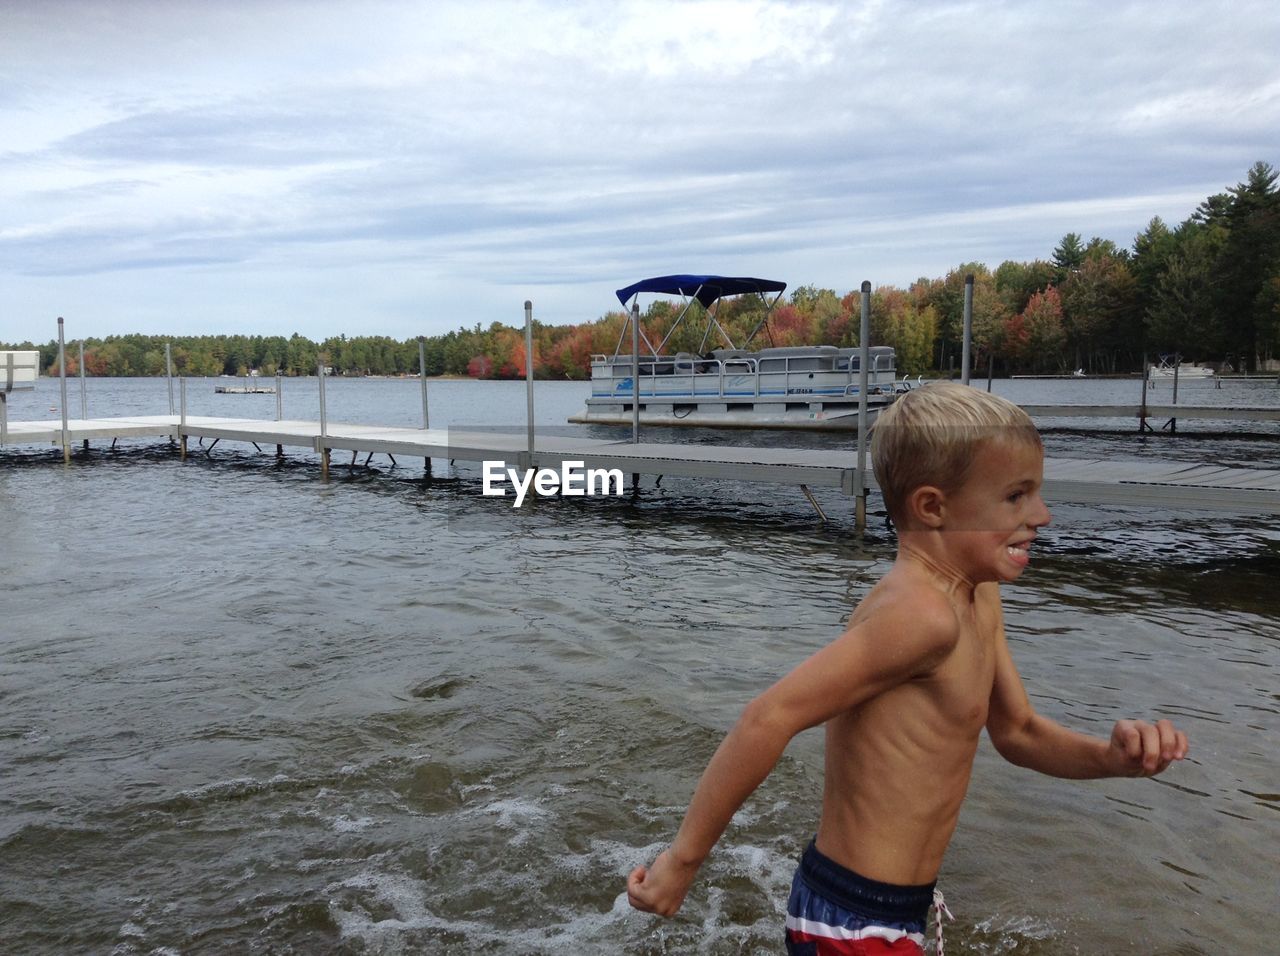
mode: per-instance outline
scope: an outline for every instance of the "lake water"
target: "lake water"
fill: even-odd
[[[815,828],[821,789],[821,733],[804,733],[730,827],[675,921],[630,912],[622,892],[626,872],[670,840],[701,769],[747,699],[840,631],[852,607],[893,562],[894,542],[877,520],[863,541],[853,536],[850,499],[818,495],[833,523],[822,526],[797,488],[646,478],[638,497],[531,501],[519,510],[480,494],[477,470],[437,463],[433,482],[423,482],[420,459],[335,471],[322,482],[313,455],[274,456],[227,443],[183,462],[161,441],[96,445],[68,466],[46,449],[0,452],[0,951],[17,953],[777,953],[793,861]],[[1004,590],[1010,644],[1037,709],[1074,727],[1103,735],[1118,716],[1169,715],[1191,734],[1192,756],[1157,780],[1059,781],[1009,767],[983,742],[968,802],[940,879],[953,913],[948,954],[1273,952],[1280,823],[1280,519],[1058,504],[1025,576]],[[1186,424],[1192,435],[1049,432],[1048,454],[1209,461],[1271,468],[1280,463],[1276,428]],[[524,425],[523,384],[432,381],[431,425]],[[342,380],[327,387],[329,420],[417,426],[422,409],[416,380]],[[995,391],[1025,402],[1138,401],[1139,382],[996,381]],[[89,380],[90,415],[167,413],[164,380]],[[212,379],[188,383],[189,414],[273,418],[275,396],[214,396]],[[1274,383],[1182,383],[1180,401],[1280,405]],[[585,384],[538,383],[537,420],[549,428],[581,406]],[[698,431],[664,438],[852,447],[852,437]],[[12,396],[10,420],[56,418],[58,383]],[[285,380],[285,417],[317,417],[315,380]]]

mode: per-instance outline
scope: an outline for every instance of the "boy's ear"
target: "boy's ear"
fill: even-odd
[[[945,515],[945,493],[935,486],[924,485],[916,488],[909,495],[907,501],[907,509],[912,521],[925,528],[936,529],[942,525]]]

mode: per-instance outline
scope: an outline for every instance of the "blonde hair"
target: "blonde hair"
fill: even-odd
[[[1015,404],[997,396],[954,382],[939,382],[926,385],[902,395],[878,416],[872,431],[871,452],[874,472],[891,519],[900,524],[901,510],[912,490],[930,484],[946,492],[962,486],[977,452],[986,442],[997,441],[1043,447],[1041,439],[1029,416]]]

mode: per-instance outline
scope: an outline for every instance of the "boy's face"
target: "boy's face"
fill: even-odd
[[[1036,446],[1021,442],[995,439],[978,445],[975,458],[964,485],[946,495],[946,516],[943,526],[952,556],[961,566],[961,570],[973,581],[1014,581],[1029,564],[1029,549],[1038,529],[1050,523],[1050,514],[1040,494],[1043,477],[1043,451]]]

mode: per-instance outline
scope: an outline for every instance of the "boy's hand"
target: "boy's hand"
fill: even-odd
[[[1114,776],[1154,776],[1166,769],[1172,761],[1184,759],[1188,751],[1188,740],[1186,734],[1176,729],[1169,720],[1160,720],[1155,725],[1139,720],[1119,720],[1112,731],[1107,757]]]
[[[679,909],[698,870],[698,866],[680,863],[668,849],[659,854],[650,867],[638,866],[630,873],[627,883],[628,900],[634,908],[666,917],[673,916]]]

